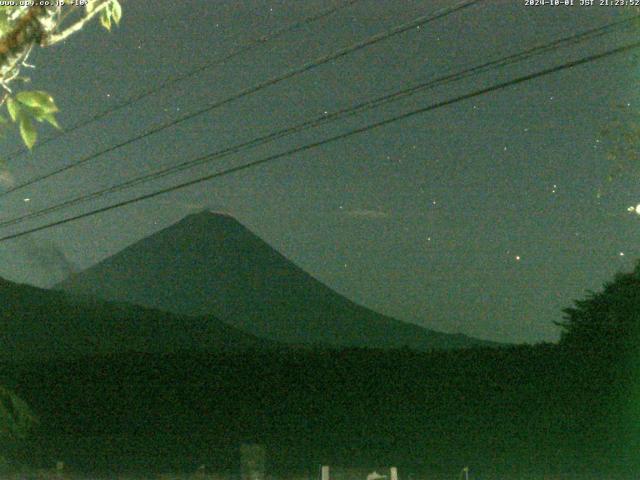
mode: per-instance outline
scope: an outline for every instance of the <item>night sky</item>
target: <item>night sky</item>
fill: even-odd
[[[612,163],[606,156],[616,136],[601,133],[608,126],[634,118],[639,104],[638,63],[634,54],[621,54],[461,102],[275,162],[0,245],[0,276],[45,287],[60,278],[50,251],[56,244],[77,268],[84,268],[203,207],[228,212],[303,269],[354,301],[381,312],[434,329],[508,342],[557,341],[562,309],[633,263],[640,255],[638,240],[640,216],[627,210],[640,202],[639,170],[630,169],[610,183],[605,182]],[[523,0],[485,2],[317,68],[123,148],[43,182],[0,198],[1,218],[10,218],[166,166],[189,159],[433,78],[610,22],[637,12],[615,7],[526,7]],[[61,109],[60,124],[72,125],[168,79],[221,57],[246,43],[338,3],[324,0],[184,0],[124,1],[122,25],[109,34],[96,23],[62,44],[32,55],[32,88],[51,91]],[[23,182],[336,50],[455,2],[362,0],[355,5],[252,50],[32,152],[7,163],[14,182]],[[413,96],[399,102],[182,173],[2,231],[3,235],[127,198],[209,172],[254,160],[391,116],[638,39],[636,27],[570,48],[560,49],[523,63]],[[2,140],[4,152],[13,152],[21,143],[11,134]]]

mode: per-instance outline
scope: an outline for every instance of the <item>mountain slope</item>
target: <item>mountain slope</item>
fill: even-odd
[[[71,277],[56,287],[66,291],[133,303],[181,314],[196,315],[212,314],[226,322],[256,336],[289,343],[320,343],[338,346],[436,348],[453,348],[490,343],[460,335],[452,335],[435,332],[379,314],[349,301],[303,271],[230,216],[206,211],[185,217],[177,223],[138,242],[94,266]]]
[[[81,355],[132,352],[159,353],[172,353],[185,350],[211,352],[229,349],[240,349],[264,346],[267,342],[240,331],[212,317],[190,317],[177,315],[132,305],[111,303],[95,299],[77,299],[67,294],[14,283],[0,278],[0,360],[12,362],[51,359],[70,359]]]

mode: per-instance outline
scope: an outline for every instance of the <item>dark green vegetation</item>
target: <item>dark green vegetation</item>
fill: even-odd
[[[79,469],[193,470],[203,462],[215,470],[237,469],[237,447],[241,441],[262,441],[268,446],[271,473],[313,470],[319,462],[348,465],[371,464],[395,464],[405,469],[453,475],[461,466],[470,465],[477,474],[610,473],[630,474],[636,468],[637,450],[628,451],[634,431],[625,427],[626,418],[619,407],[628,392],[614,360],[588,356],[552,345],[475,349],[427,354],[405,350],[292,351],[214,354],[132,355],[88,358],[75,362],[6,369],[2,379],[19,393],[39,413],[43,426],[29,449],[33,461],[49,464],[58,457]]]
[[[495,344],[461,335],[446,334],[429,330],[385,316],[353,303],[312,277],[287,259],[230,216],[203,211],[186,217],[179,222],[136,243],[59,285],[59,289],[115,301],[123,301],[184,315],[213,315],[227,323],[256,336],[281,342],[299,344],[318,344],[353,347],[396,348],[407,346],[414,349],[453,348]]]
[[[640,264],[632,273],[619,274],[598,293],[592,293],[565,311],[562,339],[558,345],[487,347],[426,352],[407,348],[391,349],[275,346],[252,338],[235,348],[181,349],[135,351],[141,345],[132,341],[127,351],[125,339],[137,331],[125,331],[116,353],[46,361],[23,361],[3,364],[0,383],[15,391],[40,416],[38,431],[24,444],[12,443],[15,456],[24,463],[50,465],[57,458],[79,471],[191,471],[205,463],[212,471],[237,470],[238,445],[243,442],[261,442],[268,447],[270,473],[314,472],[319,462],[334,465],[397,465],[405,473],[453,478],[463,466],[470,466],[477,478],[568,475],[630,479],[640,475],[640,355],[639,328],[640,302]],[[57,315],[70,314],[70,297],[6,283],[3,287],[12,312],[40,312],[38,302],[48,295],[58,295],[62,306]],[[147,312],[151,318],[159,312],[84,300],[82,309],[94,304],[97,311]],[[53,331],[53,340],[62,331]]]
[[[13,392],[8,390],[4,387],[0,387],[0,474],[7,468],[11,468],[12,461],[19,455],[21,449],[24,445],[24,441],[34,430],[38,421],[27,404]]]
[[[130,351],[164,353],[188,349],[198,351],[218,351],[222,349],[235,349],[265,345],[270,343],[240,331],[212,317],[186,317],[132,305],[109,303],[100,300],[74,298],[67,294],[13,283],[0,279],[0,345],[0,360],[12,362],[52,359],[70,359],[78,356],[94,354],[105,354]]]

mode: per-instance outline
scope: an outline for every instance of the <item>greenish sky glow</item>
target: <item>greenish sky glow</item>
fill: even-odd
[[[44,286],[57,279],[34,254],[34,246],[53,241],[78,267],[85,267],[203,207],[226,211],[311,274],[353,300],[381,312],[435,329],[499,341],[532,342],[557,339],[561,310],[589,289],[597,289],[619,269],[629,269],[640,254],[640,216],[627,208],[640,203],[640,185],[636,174],[616,179],[601,199],[596,195],[609,170],[606,155],[609,141],[600,132],[616,119],[636,116],[638,106],[637,57],[626,53],[466,101],[261,167],[162,197],[0,245],[0,276]],[[102,157],[96,161],[0,199],[1,218],[11,218],[173,163],[191,158],[432,78],[610,22],[634,12],[609,7],[525,7],[521,1],[487,2],[340,59]],[[147,2],[126,2],[122,24],[109,35],[96,24],[64,44],[34,56],[33,86],[51,91],[60,107],[59,123],[70,125],[167,79],[226,54],[237,46],[331,6],[331,1],[254,0],[246,1],[156,0],[152,9]],[[453,2],[363,0],[349,8],[205,72],[34,152],[8,162],[13,180],[20,183],[304,63]],[[531,61],[443,87],[273,144],[67,211],[77,213],[221,168],[266,156],[430,103],[637,40],[637,28],[541,56]],[[12,152],[20,140],[9,136],[2,147]],[[45,221],[41,219],[1,233],[10,233]]]

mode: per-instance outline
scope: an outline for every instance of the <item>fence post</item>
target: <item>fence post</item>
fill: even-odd
[[[329,480],[330,471],[328,466],[323,465],[321,468],[321,480]]]

